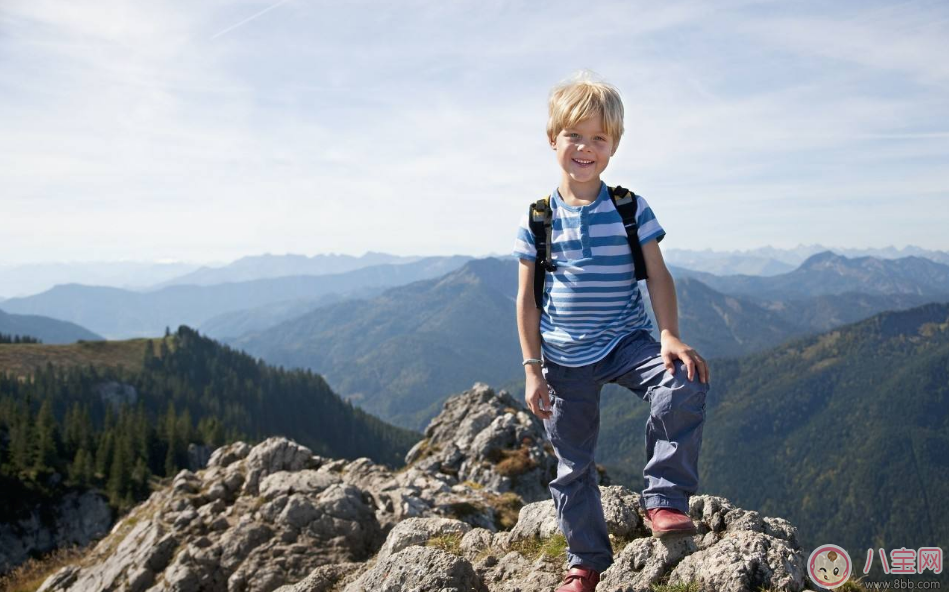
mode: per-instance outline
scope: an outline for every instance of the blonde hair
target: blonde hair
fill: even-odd
[[[553,142],[556,136],[565,128],[570,127],[589,117],[597,116],[601,118],[606,133],[611,136],[614,142],[614,150],[618,145],[624,131],[624,110],[619,91],[612,85],[603,81],[592,71],[582,70],[553,88],[550,93],[548,103],[549,116],[547,124],[548,139]]]

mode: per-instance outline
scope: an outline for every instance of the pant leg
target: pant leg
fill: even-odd
[[[644,509],[659,507],[671,507],[687,513],[689,497],[698,491],[698,465],[705,415],[705,403],[709,385],[700,382],[697,370],[690,382],[685,364],[679,359],[674,360],[675,372],[671,374],[665,369],[661,355],[661,345],[648,331],[642,331],[623,341],[614,352],[613,365],[602,369],[605,382],[615,382],[629,389],[650,403],[650,415],[646,426],[645,445],[647,462],[643,471],[645,489],[641,492]]]
[[[613,555],[603,511],[594,458],[600,423],[599,414],[600,386],[592,381],[592,366],[574,368],[561,366],[549,361],[543,371],[549,387],[552,409],[552,416],[543,423],[558,460],[557,476],[549,485],[557,514],[559,527],[567,541],[567,558],[569,566],[581,564],[601,572],[613,564]]]

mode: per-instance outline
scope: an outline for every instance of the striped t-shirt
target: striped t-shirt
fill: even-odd
[[[540,324],[543,357],[563,366],[576,367],[594,363],[604,358],[623,337],[639,329],[652,329],[635,276],[634,263],[622,219],[610,198],[606,184],[602,182],[600,192],[595,200],[588,205],[572,206],[566,204],[556,188],[551,195],[552,221],[551,258],[558,264],[555,271],[546,273],[546,285]],[[666,235],[645,199],[638,195],[637,224],[640,243],[644,244],[653,239],[660,240]],[[517,258],[535,261],[536,248],[526,211],[521,218],[513,253]]]

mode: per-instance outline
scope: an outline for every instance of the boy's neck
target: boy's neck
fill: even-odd
[[[576,206],[587,205],[596,200],[601,188],[601,179],[598,177],[589,181],[581,182],[575,181],[565,174],[560,184],[558,190],[565,203],[571,206]]]

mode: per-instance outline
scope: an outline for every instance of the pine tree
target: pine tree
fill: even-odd
[[[121,505],[130,489],[133,465],[131,456],[130,443],[126,437],[118,436],[115,441],[115,450],[107,484],[107,491],[110,498],[115,505]]]
[[[131,492],[134,498],[139,499],[146,497],[149,493],[149,480],[151,476],[151,472],[143,458],[138,458],[132,471],[131,476]]]
[[[59,436],[58,427],[52,411],[52,406],[49,399],[45,399],[42,404],[36,422],[35,437],[34,468],[37,473],[57,471],[59,463]]]
[[[10,464],[14,475],[25,475],[31,468],[33,464],[32,454],[33,428],[33,422],[30,407],[30,399],[28,395],[22,405],[15,405],[10,430]]]
[[[174,403],[169,401],[168,411],[165,416],[163,434],[167,444],[167,449],[165,461],[165,476],[169,477],[175,475],[178,469],[178,449],[179,451],[178,438],[177,421]]]
[[[101,435],[95,458],[95,469],[97,474],[97,478],[105,479],[109,478],[114,455],[114,434],[112,430],[107,431]]]
[[[69,485],[83,486],[90,485],[93,480],[95,467],[91,453],[86,448],[79,448],[69,469],[68,482]]]

